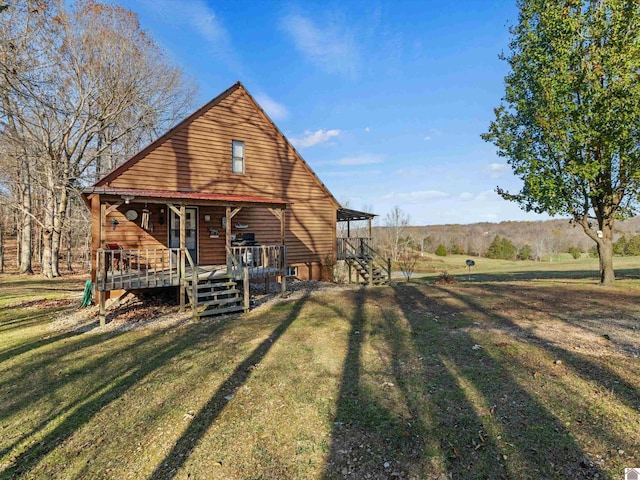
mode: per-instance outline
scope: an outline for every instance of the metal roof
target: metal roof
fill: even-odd
[[[124,195],[145,198],[156,198],[180,200],[191,200],[212,201],[231,204],[238,203],[269,204],[273,205],[286,206],[287,202],[282,200],[250,195],[239,195],[198,192],[186,192],[162,190],[135,189],[127,188],[103,187],[89,187],[84,189],[82,193],[86,195],[95,194],[120,196]]]
[[[345,208],[341,208],[337,210],[337,222],[349,221],[353,221],[366,220],[371,219],[378,215],[374,214]]]

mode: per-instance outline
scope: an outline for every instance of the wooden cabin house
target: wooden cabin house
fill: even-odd
[[[324,279],[330,277],[325,266],[333,263],[344,246],[337,245],[336,222],[374,217],[370,214],[343,209],[325,186],[247,91],[241,83],[236,83],[130,159],[82,192],[92,214],[92,278],[103,315],[105,299],[123,291],[172,286],[180,286],[182,306],[187,295],[195,312],[198,305],[212,314],[247,309],[248,289],[236,288],[236,282],[245,279],[278,277],[283,287],[288,274],[301,279]]]

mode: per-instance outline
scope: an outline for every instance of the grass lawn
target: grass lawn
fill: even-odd
[[[153,325],[131,330],[101,328],[95,323],[81,330],[61,320],[75,316],[83,283],[80,279],[48,281],[20,276],[0,275],[0,478],[302,479],[315,478],[515,479],[519,478],[620,479],[626,467],[640,466],[640,281],[625,278],[609,288],[598,287],[593,277],[555,274],[536,280],[520,281],[497,269],[486,277],[444,286],[424,282],[386,287],[335,287],[297,292],[289,298],[246,314],[219,320]]]

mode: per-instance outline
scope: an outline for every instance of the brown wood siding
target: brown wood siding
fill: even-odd
[[[243,89],[238,89],[201,116],[174,131],[168,139],[107,184],[113,187],[189,191],[226,194],[253,195],[284,200],[289,203],[286,218],[286,241],[289,263],[322,262],[325,257],[333,252],[335,243],[335,204],[330,196],[271,124],[254,105]],[[224,233],[221,226],[221,219],[224,213],[221,207],[199,207],[199,263],[224,263]],[[233,219],[233,223],[249,224],[247,231],[253,231],[259,244],[279,243],[279,220],[265,208],[243,208]],[[108,235],[110,239],[124,235],[121,244],[163,242],[166,246],[166,229],[162,237],[158,231],[146,235],[132,227],[117,228],[118,235]],[[231,140],[245,141],[245,174],[233,174],[231,170]],[[217,227],[221,236],[217,239],[209,238],[209,226]],[[213,218],[208,224],[203,221],[205,213]]]
[[[103,236],[104,243],[117,243],[122,249],[141,249],[166,248],[168,236],[167,215],[167,207],[155,204],[146,206],[142,204],[131,203],[122,205],[116,210],[107,215],[102,226]],[[146,230],[141,227],[142,215],[144,207],[150,211],[150,229]],[[125,212],[130,209],[137,211],[139,217],[133,221],[126,220]],[[112,220],[117,220],[118,224],[114,227]],[[163,217],[164,224],[161,223],[160,217]],[[159,212],[164,208],[164,213]]]

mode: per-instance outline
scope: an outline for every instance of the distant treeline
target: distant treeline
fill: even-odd
[[[582,229],[571,224],[568,219],[555,219],[546,221],[509,221],[497,223],[479,223],[464,225],[457,224],[425,226],[407,226],[403,232],[406,241],[413,250],[439,255],[460,254],[493,258],[541,260],[562,253],[570,253],[577,258],[586,253],[595,254],[595,243],[586,236]],[[640,255],[640,216],[616,223],[614,255]],[[391,227],[375,226],[372,232],[374,239],[381,250],[385,250],[385,244],[388,240],[387,230]]]

